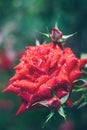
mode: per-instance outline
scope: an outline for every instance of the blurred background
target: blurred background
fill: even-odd
[[[13,76],[14,72],[13,67],[19,63],[19,59],[21,55],[22,55],[24,51],[26,46],[33,45],[35,45],[36,38],[37,39],[42,43],[48,40],[43,36],[38,33],[39,32],[45,32],[46,34],[46,28],[48,27],[50,32],[52,30],[51,29],[55,24],[57,21],[59,29],[66,35],[76,32],[78,33],[73,37],[68,40],[66,46],[72,47],[72,48],[74,52],[78,57],[82,56],[86,56],[87,50],[87,0],[37,0],[0,0],[0,130],[39,130],[43,129],[41,127],[46,118],[47,114],[49,114],[49,111],[44,109],[45,110],[39,110],[27,112],[21,115],[16,117],[15,114],[18,108],[20,103],[20,99],[16,96],[12,94],[7,93],[2,93],[2,91],[8,84],[8,82],[11,76]],[[66,110],[68,117],[69,120],[70,118],[75,125],[76,130],[78,130],[87,129],[87,106],[86,106],[81,109],[79,109],[79,110],[75,108],[69,109]],[[58,114],[50,121],[49,122],[43,130],[58,130],[60,125],[63,121],[62,116],[61,118]]]

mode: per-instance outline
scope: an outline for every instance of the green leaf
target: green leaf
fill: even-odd
[[[63,35],[61,39],[59,39],[59,42],[62,42],[60,43],[64,42],[69,38],[75,35],[76,33],[76,32],[73,34],[67,35]]]
[[[42,106],[48,107],[47,103],[45,102],[47,101],[39,101],[41,102],[37,102],[32,105],[33,106],[35,106],[37,104],[44,105]]]
[[[47,117],[47,118],[42,127],[43,129],[44,127],[52,117],[53,117],[54,113],[52,110],[51,112]]]
[[[47,26],[47,33],[49,36],[50,38],[51,35],[49,31],[49,28]]]
[[[36,46],[37,46],[41,45],[40,44],[39,40],[36,39],[36,44],[35,42]]]
[[[69,93],[60,99],[62,105],[63,104],[67,101],[67,100],[69,97]]]
[[[50,38],[50,35],[46,33],[38,32],[41,34],[49,38]]]
[[[58,109],[58,113],[66,120],[66,116],[63,108],[62,106]]]
[[[55,26],[55,28],[58,29],[58,25],[56,21]]]
[[[46,107],[48,107],[47,103],[44,101],[39,102],[37,103],[40,104]]]
[[[78,79],[73,82],[77,85],[82,85],[87,82],[85,81],[87,80],[82,79]]]
[[[79,109],[87,105],[87,102],[85,102],[81,103],[78,107],[78,109]]]
[[[63,39],[65,40],[75,35],[77,32],[74,33],[69,35],[63,35],[62,38]]]
[[[73,89],[72,92],[78,92],[85,91],[87,89],[85,88],[79,88],[77,89]]]

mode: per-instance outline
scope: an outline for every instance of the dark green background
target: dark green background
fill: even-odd
[[[41,32],[46,32],[46,30],[47,26],[51,32],[51,28],[55,25],[55,22],[57,22],[60,29],[63,33],[67,35],[76,32],[78,33],[73,37],[68,40],[66,46],[72,47],[73,50],[78,57],[83,53],[87,53],[87,0],[0,0],[0,34],[4,32],[6,34],[5,38],[11,40],[15,39],[15,43],[12,48],[16,51],[24,50],[25,46],[30,45],[35,45],[35,41],[36,39],[40,40],[41,43],[48,39],[38,33],[38,31]],[[4,94],[0,91],[0,100],[11,100],[10,106],[9,107],[5,109],[3,109],[0,104],[0,130],[42,130],[41,126],[43,123],[47,114],[49,114],[49,111],[45,109],[28,112],[25,113],[17,117],[15,115],[16,112],[20,103],[20,99],[14,95],[12,94]],[[73,119],[72,120],[75,124],[76,130],[83,130],[81,129],[87,130],[87,107],[85,107],[79,110],[75,108],[70,109],[66,110],[69,119]],[[58,130],[59,125],[63,122],[63,119],[57,114],[46,126],[43,130]],[[13,69],[11,69],[9,74],[7,71],[0,72],[0,90],[2,91],[3,88],[6,87],[8,80],[13,74],[14,73]],[[6,40],[4,39],[0,44],[0,48],[4,49],[6,44]],[[18,60],[14,62],[14,65],[18,63]],[[6,82],[6,85],[2,85],[5,84]]]

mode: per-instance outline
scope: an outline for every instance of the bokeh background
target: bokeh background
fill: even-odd
[[[0,0],[0,130],[39,130],[43,129],[41,127],[46,118],[46,117],[49,113],[50,112],[46,109],[27,112],[21,115],[16,117],[15,114],[18,108],[20,103],[20,99],[14,95],[10,94],[2,93],[2,91],[8,84],[10,77],[13,76],[14,72],[13,67],[19,63],[19,59],[21,55],[22,55],[24,51],[26,46],[31,45],[35,45],[36,38],[37,39],[42,43],[48,40],[43,36],[38,33],[39,32],[47,32],[46,28],[48,27],[50,32],[52,30],[51,29],[55,24],[57,21],[59,29],[66,35],[76,32],[78,33],[73,37],[68,40],[66,46],[72,47],[72,48],[74,52],[78,57],[83,56],[81,55],[86,56],[87,50],[87,0]],[[86,106],[81,109],[71,108],[73,109],[67,109],[66,112],[68,116],[67,116],[69,120],[71,119],[75,126],[76,130],[83,130],[81,129],[87,130],[87,106]],[[58,130],[60,125],[63,121],[63,118],[56,114],[54,118],[47,124],[43,130]]]

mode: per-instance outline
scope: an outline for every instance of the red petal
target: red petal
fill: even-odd
[[[80,70],[76,69],[74,71],[73,69],[69,76],[70,81],[71,83],[82,76],[82,72]]]
[[[37,88],[36,84],[34,84],[34,83],[27,80],[20,80],[13,83],[13,85],[17,87],[19,87],[26,90],[27,88],[28,91],[33,93],[34,92],[38,89]]]
[[[22,103],[17,112],[16,115],[18,115],[26,111],[27,110],[25,105],[26,104]]]
[[[20,88],[17,88],[12,85],[9,85],[8,87],[3,90],[3,92],[11,92],[15,94],[18,94],[20,92]]]
[[[87,65],[87,58],[83,59],[82,59],[78,61],[78,65],[80,66],[81,69],[86,63]]]

